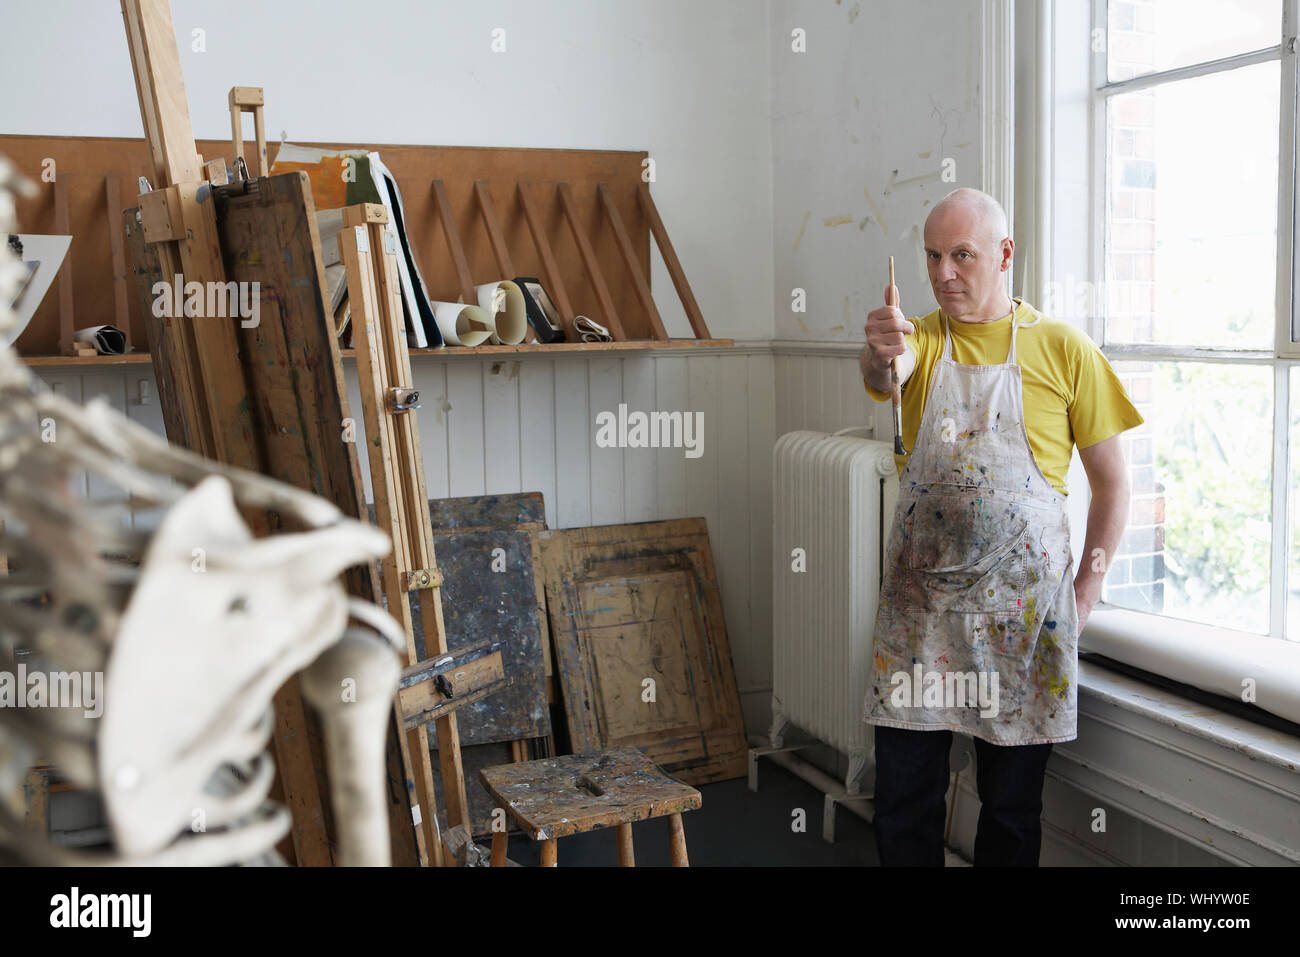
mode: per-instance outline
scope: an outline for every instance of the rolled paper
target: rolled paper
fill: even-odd
[[[475,346],[480,345],[494,335],[495,328],[492,314],[478,306],[460,303],[432,302],[436,322],[446,345]]]
[[[493,343],[514,345],[523,342],[528,328],[525,299],[521,290],[513,281],[503,280],[499,282],[478,285],[476,290],[479,306],[493,315],[494,322]]]
[[[126,340],[123,332],[110,324],[105,324],[81,329],[74,331],[74,341],[80,342],[94,346],[99,354],[106,355],[121,355],[126,353]]]
[[[613,336],[606,327],[585,316],[578,315],[574,320],[574,326],[584,342],[613,342]]]

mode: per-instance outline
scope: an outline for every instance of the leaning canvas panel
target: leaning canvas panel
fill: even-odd
[[[403,253],[397,259],[408,335],[416,348],[439,347],[442,343],[418,266],[404,234],[400,193],[393,178],[376,153],[360,150],[331,151],[285,143],[280,148],[270,172],[301,171],[308,176],[317,210],[334,210],[361,203],[377,203],[389,209],[390,229],[395,229]]]
[[[748,748],[738,691],[705,522],[697,518],[537,532],[553,643],[573,751],[636,746],[677,779],[693,785],[745,775]]]

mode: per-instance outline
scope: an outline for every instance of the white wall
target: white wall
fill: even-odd
[[[889,256],[893,254],[903,309],[909,315],[923,315],[935,308],[921,245],[921,228],[930,207],[955,187],[981,187],[979,105],[981,65],[979,3],[963,0],[815,3],[774,0],[772,11],[772,135],[775,337],[780,340],[862,342],[866,312],[883,302]],[[791,312],[792,289],[807,290],[807,314]],[[793,53],[791,31],[805,29],[807,53]],[[955,181],[942,181],[944,158],[952,159]]]
[[[771,239],[767,3],[763,0],[658,0],[644,3],[591,0],[294,0],[173,0],[172,7],[195,138],[229,138],[228,92],[232,84],[264,87],[267,138],[312,141],[647,150],[656,162],[654,195],[712,333],[720,338],[757,339],[770,337]],[[38,3],[7,4],[0,39],[0,87],[17,93],[0,103],[0,133],[140,137],[143,133],[119,3],[82,0],[42,0]],[[656,251],[650,282],[670,333],[689,336],[691,330]],[[505,30],[505,53],[493,53],[493,29]],[[204,30],[204,52],[193,51],[193,30]]]
[[[771,164],[767,3],[748,0],[659,0],[649,3],[566,0],[494,2],[274,2],[171,0],[195,137],[229,137],[226,95],[231,84],[263,86],[268,137],[323,141],[648,150],[657,163],[653,191],[710,329],[717,337],[764,341],[757,351],[593,358],[536,356],[501,363],[465,357],[415,360],[413,373],[426,401],[419,420],[431,496],[541,490],[552,528],[704,515],[708,522],[737,674],[752,728],[763,727],[770,679],[770,467],[774,417],[771,360],[765,343],[772,335]],[[0,132],[140,137],[143,132],[118,3],[48,0],[10,9],[0,39],[0,84],[25,93],[0,105]],[[622,402],[634,409],[701,411],[705,422],[705,455],[689,461],[678,451],[596,449],[593,416]],[[140,382],[153,382],[147,367],[41,372],[78,401],[98,395],[161,433],[157,399],[139,404]],[[651,282],[670,334],[693,335],[656,251]],[[351,407],[360,421],[354,366],[346,362]],[[493,29],[505,29],[506,52],[492,53]],[[191,49],[195,28],[204,30],[205,52]]]
[[[421,433],[431,496],[542,490],[552,528],[701,515],[708,520],[735,663],[750,732],[765,732],[771,679],[771,450],[775,436],[799,427],[827,430],[872,423],[887,436],[889,419],[865,397],[855,363],[866,312],[882,299],[887,255],[895,255],[904,311],[919,316],[935,308],[919,247],[919,230],[933,202],[958,185],[981,185],[979,0],[770,0],[657,0],[647,3],[570,0],[344,4],[336,0],[302,4],[172,0],[196,136],[226,137],[225,91],[235,83],[266,88],[268,132],[295,140],[648,149],[658,162],[655,193],[714,334],[757,341],[733,350],[610,357],[445,358],[416,360],[415,378],[425,397]],[[24,93],[0,104],[0,132],[140,137],[140,121],[117,3],[45,0],[9,9],[0,42],[0,83]],[[1117,814],[1116,839],[1097,857],[1076,833],[1096,800],[1048,775],[1044,861],[1062,863],[1215,863],[1213,858],[1146,825]],[[631,407],[703,411],[706,455],[692,461],[673,451],[596,449],[592,417],[621,402]],[[147,367],[42,370],[42,376],[77,401],[99,395],[160,433],[161,418]],[[1055,206],[1059,217],[1079,203],[1078,148],[1058,116]],[[969,852],[978,804],[969,782],[961,779],[952,839]],[[660,262],[651,280],[671,331],[688,330]],[[1059,265],[1085,254],[1071,235],[1057,234],[1052,252]],[[490,53],[492,28],[506,29],[507,53]],[[808,313],[789,310],[794,287],[807,290]],[[206,30],[206,53],[190,50],[190,30]],[[794,28],[806,30],[807,53],[789,49]],[[358,8],[376,26],[349,25],[343,17]],[[359,409],[355,371],[347,362],[350,403]],[[955,160],[956,181],[942,182],[942,160]],[[1058,10],[1058,32],[1078,27]]]

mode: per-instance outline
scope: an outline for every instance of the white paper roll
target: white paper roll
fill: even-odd
[[[522,343],[528,331],[525,301],[521,290],[513,281],[504,280],[499,282],[480,285],[475,288],[479,306],[493,315],[495,327],[491,342],[510,345]]]
[[[454,346],[478,346],[494,336],[495,328],[492,314],[478,306],[459,303],[432,302],[434,316],[445,343]]]

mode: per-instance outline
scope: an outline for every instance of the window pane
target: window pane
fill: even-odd
[[[1270,350],[1273,346],[1277,265],[1277,212],[1279,64],[1275,61],[1109,98],[1105,262],[1106,342]]]
[[[1271,367],[1189,362],[1114,362],[1114,366],[1146,422],[1120,436],[1133,485],[1130,516],[1121,547],[1106,576],[1103,600],[1128,608],[1261,634],[1268,633],[1271,507],[1270,486],[1273,392]]]
[[[1107,63],[1109,81],[1115,81],[1276,46],[1282,38],[1282,0],[1110,0],[1108,7]]]

